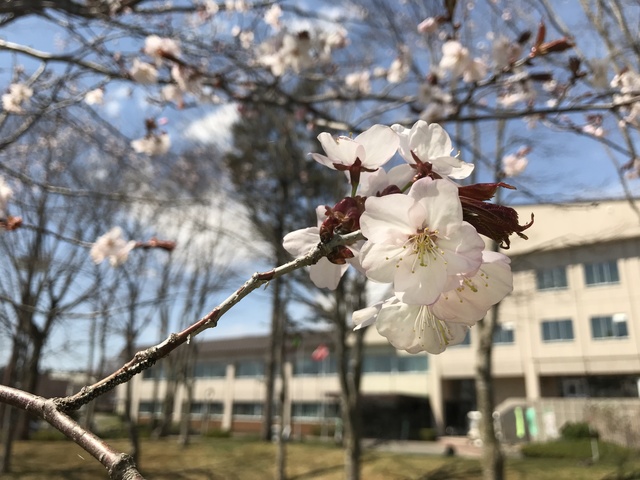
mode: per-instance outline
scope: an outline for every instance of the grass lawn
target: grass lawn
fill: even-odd
[[[229,439],[198,439],[186,449],[179,448],[174,439],[157,441],[143,440],[140,470],[148,479],[259,480],[273,478],[275,446],[253,440],[233,438]],[[105,470],[98,462],[73,443],[63,440],[19,442],[14,445],[13,473],[2,477],[7,480],[22,479],[81,480],[109,478]],[[481,479],[479,461],[463,458],[420,455],[406,455],[366,451],[363,457],[362,480],[414,480]],[[507,480],[565,480],[600,479],[617,471],[615,463],[602,463],[592,466],[574,460],[531,458],[528,459],[508,459]],[[343,479],[343,451],[335,446],[315,443],[290,443],[288,447],[288,461],[287,472],[289,480],[318,479],[336,480]],[[125,451],[128,447],[126,441],[118,440],[111,443],[115,448]],[[630,467],[640,470],[640,461],[636,460]]]

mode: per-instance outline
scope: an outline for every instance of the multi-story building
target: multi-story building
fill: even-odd
[[[626,200],[560,205],[529,205],[516,208],[523,220],[535,213],[535,225],[526,232],[530,240],[513,239],[511,249],[505,252],[511,257],[515,291],[502,302],[499,312],[499,327],[494,336],[493,365],[496,404],[506,404],[513,398],[534,402],[541,399],[564,397],[638,397],[640,374],[640,212]],[[433,426],[440,431],[465,433],[467,425],[467,412],[475,409],[474,377],[476,340],[473,328],[465,342],[437,356],[411,355],[396,351],[370,327],[365,336],[364,376],[362,382],[364,423],[370,435],[415,436],[419,428]],[[240,430],[257,430],[264,396],[263,371],[267,337],[202,342],[195,372],[194,400],[191,406],[193,418],[206,419],[204,427]],[[330,334],[315,333],[302,336],[301,343],[290,348],[286,368],[289,384],[289,409],[293,434],[323,428],[322,419],[337,417],[337,395],[339,386],[331,353],[325,360],[315,361],[310,356],[321,343],[331,348]],[[154,382],[151,372],[134,378],[134,413],[141,421],[153,413],[153,397],[160,398],[165,381]],[[184,392],[179,390],[176,405],[180,405]]]

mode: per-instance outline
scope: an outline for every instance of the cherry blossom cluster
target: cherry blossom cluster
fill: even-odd
[[[8,89],[8,93],[2,95],[2,107],[4,111],[16,114],[24,113],[23,107],[31,98],[33,94],[33,90],[28,86],[22,83],[12,83]]]
[[[0,176],[0,232],[6,230],[8,231],[18,229],[22,224],[22,218],[9,215],[8,210],[8,205],[10,200],[13,196],[13,190],[8,184],[2,176]]]
[[[154,237],[145,242],[138,242],[134,240],[127,240],[124,235],[123,230],[119,227],[114,227],[100,237],[92,244],[90,251],[90,256],[95,264],[99,264],[108,259],[110,266],[115,268],[124,264],[127,260],[132,249],[148,249],[155,248],[165,250],[170,252],[174,250],[176,246],[176,242],[165,240],[160,240]]]
[[[375,323],[378,332],[397,348],[413,353],[424,351],[435,354],[463,341],[470,327],[483,318],[489,309],[512,291],[512,276],[508,256],[486,249],[482,234],[508,249],[510,243],[509,236],[514,233],[526,239],[523,233],[534,221],[520,226],[516,210],[489,202],[499,188],[513,188],[503,183],[477,184],[462,186],[454,181],[469,177],[475,167],[452,155],[452,144],[449,136],[441,126],[420,120],[409,129],[397,124],[392,126],[375,125],[354,138],[321,133],[318,138],[326,154],[312,153],[312,159],[332,169],[345,172],[351,184],[351,195],[339,201],[335,206],[317,207],[318,226],[290,232],[284,239],[284,248],[295,257],[305,254],[320,242],[326,243],[338,235],[360,231],[364,239],[354,244],[338,247],[310,268],[311,280],[319,287],[335,289],[350,264],[374,282],[389,284],[393,294],[389,299],[353,313],[353,321],[358,329]],[[388,170],[382,168],[398,152],[405,162]]]

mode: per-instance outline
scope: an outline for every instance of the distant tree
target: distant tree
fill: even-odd
[[[300,227],[316,223],[314,216],[315,207],[329,198],[336,184],[334,177],[329,178],[323,168],[307,156],[312,144],[311,132],[300,122],[296,112],[286,108],[259,106],[242,108],[240,120],[232,127],[233,149],[224,159],[233,191],[232,197],[238,200],[247,211],[252,225],[251,236],[257,240],[256,245],[264,245],[267,251],[264,262],[275,266],[286,262],[290,255],[282,247],[282,239],[286,233]],[[266,392],[262,436],[266,440],[271,439],[271,425],[273,413],[274,383],[276,368],[276,354],[284,338],[286,305],[284,279],[279,278],[271,282],[272,302],[271,338],[266,367]]]

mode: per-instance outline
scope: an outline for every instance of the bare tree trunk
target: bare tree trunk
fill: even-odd
[[[124,417],[129,435],[130,447],[130,454],[136,464],[139,466],[139,460],[140,452],[138,431],[136,423],[132,417],[132,386],[131,382],[127,382],[126,387],[126,393]]]
[[[283,306],[282,294],[283,290],[281,277],[272,281],[273,288],[271,332],[269,344],[269,349],[265,367],[265,393],[263,419],[261,437],[266,441],[271,441],[274,410],[273,400],[274,396],[277,360],[278,353],[282,340],[277,333],[282,330],[280,325],[282,314]]]
[[[350,480],[359,480],[361,467],[361,447],[360,386],[364,330],[355,331],[355,342],[351,349],[347,348],[347,342],[348,334],[351,330],[347,323],[347,303],[345,299],[345,280],[343,279],[336,290],[335,319],[335,343],[338,375],[341,388],[340,397],[343,427],[343,443],[345,455],[345,479]],[[361,308],[365,302],[364,295],[364,283],[358,279],[353,281],[353,293],[354,309]]]
[[[173,421],[173,415],[175,407],[175,398],[178,386],[177,372],[178,366],[177,364],[179,360],[178,356],[164,358],[165,374],[165,384],[166,386],[163,400],[162,401],[162,408],[160,418],[152,432],[152,436],[154,439],[166,437],[170,434]],[[154,409],[153,416],[155,416],[155,400],[154,403]],[[153,381],[159,381],[159,378]]]
[[[288,388],[287,381],[285,363],[285,352],[286,344],[285,340],[286,336],[285,316],[283,312],[279,312],[278,330],[274,333],[277,340],[276,363],[281,381],[278,406],[280,419],[277,436],[276,471],[275,479],[280,480],[286,480],[286,441],[285,437],[286,403],[288,395],[287,388]]]
[[[139,466],[140,449],[137,425],[132,416],[133,398],[133,391],[132,382],[130,381],[126,383],[126,390],[124,416],[125,423],[126,423],[129,436],[130,446],[130,454],[134,462]],[[126,347],[125,348],[127,358],[132,358],[134,351],[134,340],[132,335],[127,335]]]
[[[2,442],[3,447],[2,448],[0,463],[0,474],[9,473],[11,470],[11,461],[13,441],[13,417],[14,415],[13,408],[7,405],[3,413]]]
[[[186,393],[182,403],[180,426],[180,434],[178,442],[182,447],[186,447],[190,442],[191,404],[193,400],[193,378],[189,378],[184,381]]]
[[[38,333],[33,332],[36,334],[30,336],[31,349],[23,373],[23,377],[21,383],[21,389],[35,394],[38,386],[39,374],[39,365],[43,344],[45,338]],[[30,425],[31,415],[21,409],[18,414],[18,421],[17,419],[15,438],[21,440],[28,440],[30,435]]]
[[[495,427],[493,419],[494,406],[494,387],[492,375],[492,359],[493,337],[499,317],[499,303],[492,307],[490,314],[477,324],[477,329],[479,336],[479,344],[476,361],[476,391],[477,407],[481,415],[481,438],[483,443],[482,460],[483,480],[504,480],[504,457],[499,440],[496,437]],[[496,143],[496,151],[494,165],[494,178],[499,180],[502,176],[502,169],[501,164],[504,151],[505,121],[501,120],[497,124]],[[501,204],[501,189],[497,190],[494,203]],[[496,252],[499,247],[494,242],[493,248]]]
[[[182,383],[185,387],[185,396],[183,400],[180,422],[180,430],[179,443],[183,448],[190,444],[191,422],[191,407],[194,396],[194,368],[197,355],[196,347],[195,345],[183,352],[180,370]]]
[[[494,393],[492,377],[492,357],[493,335],[497,321],[499,308],[499,304],[493,307],[490,315],[477,324],[477,330],[480,336],[476,362],[476,391],[478,410],[482,416],[480,427],[483,447],[481,460],[484,480],[504,480],[504,457],[500,443],[496,436],[493,418],[494,402]]]
[[[349,388],[349,394],[347,398],[347,407],[346,415],[343,415],[344,429],[345,461],[345,472],[347,480],[359,480],[361,467],[361,438],[360,393],[359,381],[357,386],[354,371],[357,365],[354,365],[348,378]],[[363,339],[363,330],[356,332],[356,341],[352,348],[352,354],[351,359],[359,364],[362,357]]]
[[[15,413],[13,408],[3,402],[0,406],[0,423],[2,426],[2,444],[3,446],[0,459],[0,474],[9,473],[11,469],[11,459],[13,442],[14,424]],[[12,353],[8,363],[5,368],[3,373],[2,384],[9,386],[15,385],[16,371],[18,365],[21,347],[21,345],[17,332],[13,339]]]

